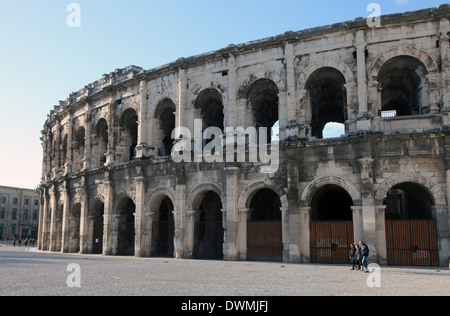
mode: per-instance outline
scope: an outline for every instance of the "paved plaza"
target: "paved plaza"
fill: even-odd
[[[449,269],[433,268],[383,267],[380,271],[371,273],[351,271],[348,265],[306,265],[279,263],[180,260],[159,258],[107,257],[92,255],[82,255],[41,252],[31,248],[2,245],[0,249],[0,296],[154,296],[335,296],[419,295],[446,296],[450,295],[450,273]]]

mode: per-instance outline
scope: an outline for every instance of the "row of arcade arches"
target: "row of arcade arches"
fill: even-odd
[[[419,49],[395,49],[375,61],[369,72],[369,81],[376,83],[379,96],[380,112],[391,112],[398,116],[418,115],[428,113],[430,109],[429,84],[429,75],[436,72],[435,64],[431,58]],[[310,126],[309,136],[320,138],[334,137],[328,134],[331,123],[339,127],[338,136],[346,133],[345,124],[354,109],[348,109],[348,85],[354,81],[353,75],[349,75],[349,68],[341,63],[325,63],[320,67],[308,67],[300,77],[299,81],[306,91],[304,107],[307,122]],[[119,125],[115,144],[111,144],[111,128],[105,118],[99,118],[90,129],[92,133],[90,155],[91,167],[102,167],[105,163],[108,149],[115,149],[119,162],[126,163],[136,158],[136,147],[138,143],[138,109],[128,108],[114,121]],[[267,78],[257,79],[251,82],[244,84],[237,97],[246,101],[246,126],[274,128],[279,124],[280,91],[285,89],[282,83]],[[49,133],[49,143],[54,153],[61,149],[61,155],[52,154],[50,158],[51,167],[58,166],[62,168],[71,157],[73,172],[82,171],[86,152],[86,126],[79,124],[73,129],[72,140],[68,139],[68,131],[63,126],[60,137]],[[173,145],[172,132],[176,125],[176,101],[165,97],[156,105],[150,118],[154,134],[151,145],[157,147],[157,155],[169,156]],[[204,130],[209,127],[217,127],[223,131],[226,121],[224,108],[226,104],[223,93],[214,87],[210,87],[200,92],[193,103],[194,119],[202,119]],[[267,138],[268,143],[272,140],[272,136],[269,132]],[[72,151],[67,147],[71,141]],[[55,144],[58,137],[60,144]]]
[[[415,265],[414,257],[415,253],[422,251],[418,256],[423,257],[416,265],[438,265],[437,235],[433,235],[436,224],[433,218],[433,208],[436,203],[432,192],[423,183],[411,182],[399,182],[388,189],[383,200],[385,211],[388,264]],[[350,188],[334,183],[326,183],[311,191],[311,196],[304,195],[311,207],[310,216],[311,262],[326,263],[347,263],[348,244],[353,243],[353,207],[359,195]],[[280,192],[270,187],[262,186],[247,194],[248,200],[245,204],[248,208],[247,225],[247,261],[283,261],[283,239],[282,210],[285,197],[280,197]],[[192,258],[223,260],[224,252],[223,246],[226,238],[223,195],[212,185],[211,188],[199,191],[192,201],[193,215],[193,237]],[[173,257],[175,253],[175,228],[173,196],[162,191],[153,197],[151,211],[153,218],[151,230],[152,234],[151,255],[159,257]],[[131,256],[135,254],[135,214],[136,206],[131,197],[124,195],[118,203],[114,216],[117,227],[117,255]],[[92,204],[87,217],[89,235],[90,253],[102,254],[104,226],[104,203],[99,198]],[[80,252],[81,203],[75,203],[70,211],[67,231],[69,252]],[[60,205],[57,215],[57,251],[61,251],[63,212],[64,206]],[[407,244],[405,249],[389,248],[389,240],[406,236],[413,244]],[[415,225],[425,225],[427,230],[424,236],[417,236]],[[399,230],[406,224],[405,236],[393,236],[394,230]]]

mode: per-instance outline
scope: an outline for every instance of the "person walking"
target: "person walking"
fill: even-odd
[[[368,261],[367,261],[369,254],[369,247],[362,241],[359,242],[359,243],[361,246],[362,264],[362,269],[364,272],[364,268],[366,273],[369,273],[368,265]]]
[[[351,243],[350,245],[349,260],[350,258],[352,265],[352,269],[350,270],[355,270],[356,262],[356,251],[355,244]]]
[[[356,271],[362,270],[361,269],[361,250],[358,244],[355,244],[355,259]]]

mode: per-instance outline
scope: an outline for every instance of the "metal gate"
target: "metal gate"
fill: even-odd
[[[252,261],[282,261],[283,246],[282,239],[282,225],[280,221],[267,221],[263,222],[257,221],[252,221],[247,223],[247,260]]]
[[[387,257],[388,265],[407,266],[439,266],[439,259],[438,252],[436,220],[386,220],[386,235]]]
[[[350,244],[354,242],[353,222],[337,222],[328,221],[324,222],[310,222],[310,256],[311,263],[340,264],[346,264],[350,262],[349,256],[350,248]]]

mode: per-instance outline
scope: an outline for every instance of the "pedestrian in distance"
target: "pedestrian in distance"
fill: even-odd
[[[354,244],[355,248],[355,261],[356,271],[362,270],[361,269],[361,250],[358,244]]]
[[[368,261],[367,261],[369,254],[369,247],[362,241],[360,241],[359,244],[361,245],[361,249],[362,261],[363,269],[362,269],[364,272],[364,268],[366,273],[369,273],[368,265]]]
[[[350,245],[349,260],[350,258],[352,265],[352,269],[350,270],[355,270],[356,262],[356,256],[355,258],[356,251],[355,244],[351,243]]]

